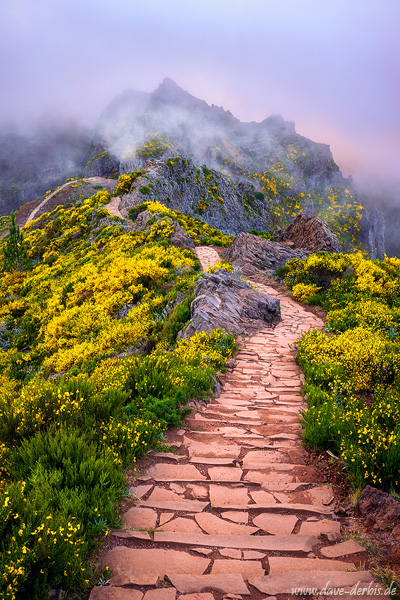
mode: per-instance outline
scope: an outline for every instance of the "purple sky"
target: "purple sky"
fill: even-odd
[[[285,119],[295,121],[297,132],[314,140],[330,144],[335,158],[344,174],[400,178],[400,0],[140,0],[0,0],[0,121],[12,120],[26,124],[41,116],[74,115],[92,125],[113,96],[129,87],[152,92],[166,75],[194,95],[226,108],[243,121],[261,121],[272,113],[281,113]]]

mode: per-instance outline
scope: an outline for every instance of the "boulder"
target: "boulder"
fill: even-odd
[[[373,525],[375,529],[382,530],[391,531],[396,540],[400,542],[400,502],[395,499],[393,495],[367,485],[364,489],[358,500],[357,506],[361,513],[366,519],[367,523]]]
[[[142,211],[137,217],[135,221],[134,227],[134,231],[138,231],[143,229],[146,228],[148,221],[152,218],[153,214],[147,211]]]
[[[179,224],[174,221],[172,221],[174,228],[174,232],[170,238],[170,242],[173,246],[184,249],[191,250],[195,250],[195,245],[192,237],[188,234],[181,228]]]
[[[234,240],[232,244],[224,254],[224,258],[240,268],[243,273],[249,276],[257,274],[261,271],[274,270],[285,265],[290,260],[294,258],[305,259],[309,253],[302,250],[295,250],[290,248],[286,245],[270,241],[252,234],[246,233],[240,233]]]
[[[332,252],[341,252],[341,247],[337,239],[322,221],[318,218],[310,215],[309,211],[297,215],[293,222],[289,226],[277,233],[274,237],[275,241],[288,244],[295,248],[300,248],[312,252],[325,251]]]
[[[267,325],[273,325],[281,321],[280,303],[278,299],[256,291],[247,283],[243,281],[235,274],[229,273],[222,269],[212,274],[206,273],[199,279],[195,286],[194,297],[191,307],[191,320],[183,334],[184,338],[189,338],[197,332],[204,331],[208,332],[216,328],[221,328],[235,335],[248,334],[259,330]]]

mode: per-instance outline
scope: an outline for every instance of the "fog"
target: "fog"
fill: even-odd
[[[398,0],[261,0],[148,0],[144,3],[133,0],[2,0],[0,7],[0,78],[2,90],[0,97],[0,126],[25,130],[59,120],[77,120],[92,128],[110,99],[127,88],[152,92],[167,75],[193,95],[229,110],[243,121],[260,121],[271,114],[280,113],[285,119],[295,121],[297,132],[316,141],[330,144],[335,159],[345,176],[352,173],[363,188],[378,186],[380,181],[393,181],[392,190],[398,187],[400,156],[400,52],[398,30],[400,7]]]

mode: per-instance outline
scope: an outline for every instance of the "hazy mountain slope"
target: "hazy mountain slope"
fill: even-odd
[[[66,178],[71,177],[81,173],[90,155],[91,143],[91,134],[79,128],[69,127],[56,127],[51,126],[34,134],[25,135],[13,133],[0,133],[0,215],[6,215],[26,202],[31,201],[64,182]]]
[[[284,121],[281,116],[272,116],[259,123],[242,123],[229,112],[194,97],[167,78],[153,93],[144,93],[128,90],[111,102],[99,119],[98,135],[105,140],[111,153],[120,159],[122,171],[136,167],[140,161],[137,151],[150,136],[165,136],[173,146],[175,153],[185,154],[199,164],[203,163],[212,168],[221,168],[236,175],[243,175],[247,171],[261,172],[270,171],[271,176],[291,183],[297,192],[308,190],[325,191],[333,186],[349,185],[349,181],[344,181],[327,145],[316,143],[297,134],[293,123]]]

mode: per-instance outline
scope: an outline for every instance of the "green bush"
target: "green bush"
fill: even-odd
[[[142,194],[147,195],[151,193],[151,188],[148,186],[143,186],[139,188],[139,190]]]

